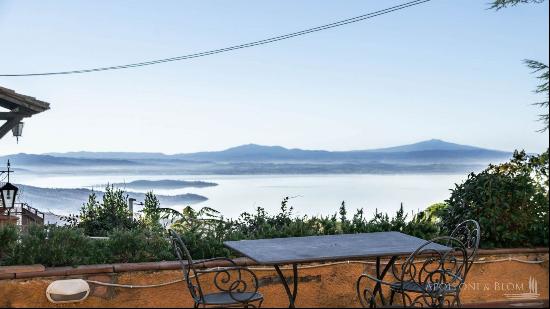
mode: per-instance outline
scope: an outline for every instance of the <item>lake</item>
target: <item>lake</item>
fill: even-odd
[[[235,217],[244,212],[252,212],[258,207],[262,207],[272,214],[279,210],[281,200],[287,196],[292,197],[290,204],[294,209],[296,215],[327,215],[336,213],[342,201],[346,202],[348,212],[353,213],[358,208],[364,208],[368,217],[372,216],[375,209],[392,214],[403,204],[406,212],[417,212],[436,202],[440,202],[449,197],[449,189],[466,178],[466,174],[375,175],[369,174],[355,175],[237,175],[202,175],[198,176],[174,175],[103,175],[81,176],[53,175],[47,176],[18,173],[16,181],[29,185],[48,188],[85,188],[103,189],[98,184],[128,182],[141,179],[154,180],[168,179],[183,180],[202,180],[218,183],[218,186],[203,188],[190,188],[170,190],[154,190],[156,194],[171,195],[189,193],[195,193],[205,196],[210,200],[192,206],[196,208],[207,206],[218,210],[226,217]],[[74,213],[78,211],[78,207],[61,210],[62,214]]]

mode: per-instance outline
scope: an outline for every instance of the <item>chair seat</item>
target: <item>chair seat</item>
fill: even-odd
[[[426,288],[423,288],[419,283],[412,281],[406,281],[402,283],[400,282],[395,282],[391,284],[391,289],[398,292],[402,291],[403,292],[412,292],[421,293],[428,292],[433,291],[431,292],[441,291],[441,290],[445,293],[453,293],[456,291],[456,287],[449,286],[444,284],[435,286],[434,285],[435,289],[431,290],[425,284]]]
[[[205,305],[225,305],[238,304],[246,302],[248,303],[258,301],[264,299],[261,293],[247,292],[239,293],[235,292],[231,294],[228,292],[221,292],[217,293],[207,294],[203,297]]]

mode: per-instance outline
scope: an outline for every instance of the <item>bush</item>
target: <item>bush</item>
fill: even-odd
[[[477,174],[473,173],[469,175],[467,180],[452,190],[451,196],[447,201],[448,207],[443,211],[441,223],[444,231],[448,233],[458,224],[467,219],[477,219],[481,226],[481,246],[486,248],[503,247],[548,246],[548,213],[549,207],[548,184],[548,152],[537,156],[529,156],[522,152],[515,151],[512,161],[498,165],[491,165],[485,170]]]
[[[109,252],[109,259],[120,263],[145,262],[168,260],[175,259],[172,253],[171,244],[167,239],[167,235],[150,231],[143,229],[133,229],[131,230],[115,230],[109,235],[109,239],[106,243],[106,251]]]
[[[82,229],[66,226],[61,227],[53,225],[44,226],[38,225],[30,225],[24,232],[13,226],[0,227],[0,239],[5,240],[2,244],[1,251],[3,257],[0,261],[0,265],[18,265],[41,264],[48,267],[61,266],[72,266],[92,264],[159,261],[174,259],[169,242],[165,233],[152,232],[144,229],[116,230],[108,234],[109,239],[103,240],[97,240],[89,238]]]
[[[128,208],[128,196],[123,190],[107,185],[101,202],[97,201],[97,197],[95,193],[91,194],[87,202],[82,207],[79,215],[62,218],[72,226],[78,228],[83,229],[86,234],[92,236],[106,236],[111,232],[117,229],[131,229],[139,226],[139,222],[133,219],[133,215]]]
[[[42,264],[46,266],[54,266],[79,265],[91,262],[90,257],[91,240],[84,234],[82,230],[69,227],[30,225],[26,231],[19,233],[13,256],[7,260],[7,264]]]
[[[0,226],[0,266],[4,264],[4,261],[12,259],[15,254],[15,250],[17,243],[19,231],[16,225],[10,224]]]

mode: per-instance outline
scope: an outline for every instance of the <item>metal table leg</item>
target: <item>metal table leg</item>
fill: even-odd
[[[386,274],[393,265],[394,264],[396,259],[397,259],[397,256],[392,256],[382,271],[380,271],[381,264],[381,260],[380,257],[376,257],[376,273],[377,279],[382,280]],[[381,284],[382,283],[376,283],[375,287],[373,291],[373,295],[370,306],[371,308],[375,307],[376,294],[377,296],[377,293],[380,297],[381,302],[384,307],[386,304],[384,296],[382,291]]]
[[[293,290],[291,291],[288,283],[281,270],[280,269],[279,265],[274,265],[275,269],[279,276],[281,280],[282,284],[289,299],[289,308],[295,308],[295,302],[297,294],[298,288],[298,273],[297,264],[292,264],[293,270]]]

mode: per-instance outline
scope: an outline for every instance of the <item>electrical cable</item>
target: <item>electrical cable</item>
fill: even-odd
[[[139,67],[163,63],[168,62],[184,60],[201,57],[255,46],[262,45],[312,33],[337,27],[365,20],[415,6],[431,1],[432,0],[415,0],[381,10],[354,17],[324,25],[300,31],[248,43],[212,50],[175,57],[148,61],[130,64],[111,66],[89,69],[81,69],[65,71],[34,73],[8,74],[0,74],[0,77],[19,77],[40,76],[57,75],[78,74],[102,71],[115,70]]]

